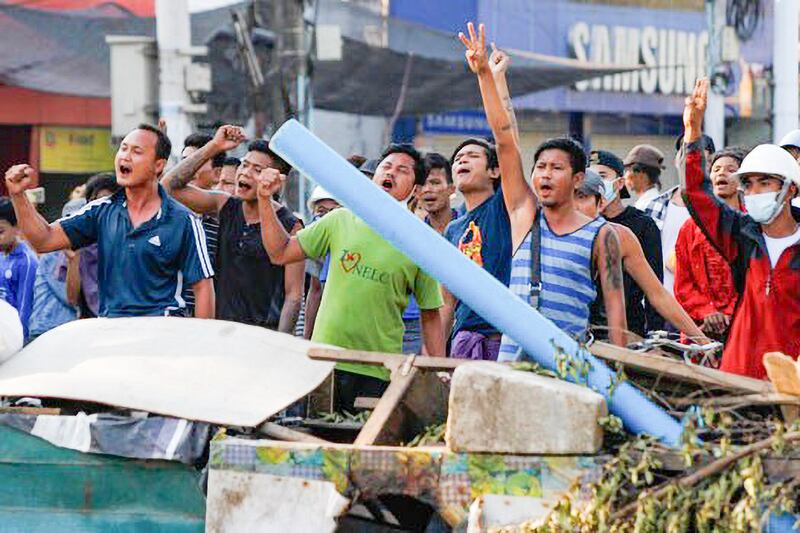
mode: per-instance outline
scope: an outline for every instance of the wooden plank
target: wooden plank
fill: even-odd
[[[61,408],[28,407],[22,406],[17,407],[13,406],[8,406],[6,407],[0,407],[0,414],[12,414],[35,415],[54,415],[56,416],[61,414]]]
[[[406,355],[352,350],[341,350],[322,348],[309,348],[308,357],[312,359],[337,362],[354,362],[366,364],[383,365],[391,370],[406,362],[410,357]],[[414,356],[413,367],[431,370],[451,370],[462,364],[472,362],[471,360],[424,356]]]
[[[602,342],[595,342],[588,348],[592,354],[604,360],[618,362],[635,369],[651,374],[667,376],[674,379],[709,387],[720,388],[756,394],[771,394],[776,393],[770,382],[728,373],[713,369],[691,365],[669,357],[652,353],[643,353],[637,352]]]
[[[398,434],[401,423],[396,420],[401,416],[400,405],[406,393],[419,372],[418,368],[413,368],[405,375],[399,372],[394,372],[389,386],[379,401],[374,410],[354,442],[355,445],[367,445],[378,444],[384,441],[396,440],[400,438]],[[393,417],[395,418],[393,427],[389,425]]]
[[[331,442],[309,434],[291,429],[271,422],[265,422],[258,427],[259,431],[272,438],[284,441],[288,441],[301,442],[315,444],[331,444]]]
[[[754,394],[732,395],[719,396],[707,398],[671,398],[669,403],[679,406],[698,404],[703,405],[722,407],[741,405],[777,405],[800,406],[800,396],[787,395],[776,393],[768,394]]]
[[[372,397],[356,397],[354,404],[354,408],[359,409],[374,410],[378,403],[380,399]]]

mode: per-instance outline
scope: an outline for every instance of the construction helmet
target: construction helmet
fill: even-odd
[[[739,169],[732,177],[739,180],[744,175],[757,174],[773,175],[781,177],[785,180],[790,180],[800,189],[800,166],[794,158],[785,150],[778,145],[770,144],[761,144],[756,147],[745,156]]]

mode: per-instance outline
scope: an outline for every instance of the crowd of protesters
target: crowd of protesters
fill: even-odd
[[[700,79],[685,104],[683,134],[677,139],[675,163],[681,184],[661,191],[665,154],[647,143],[634,146],[624,155],[599,147],[588,154],[577,140],[565,136],[547,140],[537,147],[530,173],[523,168],[518,130],[506,79],[509,57],[500,50],[487,51],[483,27],[468,25],[468,35],[461,34],[469,68],[475,74],[493,139],[465,138],[448,157],[437,153],[422,154],[410,145],[390,145],[375,160],[353,155],[349,160],[365,177],[353,187],[376,186],[410,209],[466,256],[570,335],[585,342],[592,335],[622,346],[653,331],[666,331],[698,345],[724,342],[721,370],[764,379],[761,355],[769,351],[800,355],[800,212],[791,203],[800,188],[800,131],[791,133],[781,145],[717,149],[702,130],[708,82]],[[282,204],[281,193],[291,169],[262,139],[250,141],[241,160],[227,155],[246,142],[242,128],[222,125],[213,135],[195,133],[185,139],[179,163],[167,169],[172,146],[163,128],[141,125],[123,138],[115,158],[115,173],[94,176],[65,203],[60,220],[48,223],[24,193],[33,186],[34,169],[25,164],[14,165],[4,175],[9,197],[0,200],[0,296],[18,310],[27,340],[77,318],[161,315],[221,319],[267,328],[350,349],[514,362],[526,357],[515,341],[468,307],[322,188],[315,188],[308,200],[309,221]],[[358,395],[374,395],[385,389],[389,372],[373,365],[338,364],[336,383],[338,406],[349,410]]]

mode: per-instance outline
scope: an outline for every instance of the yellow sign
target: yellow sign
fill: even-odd
[[[40,172],[69,173],[91,173],[112,170],[114,165],[114,156],[116,151],[110,143],[111,134],[110,129],[93,128],[42,127],[40,134]]]

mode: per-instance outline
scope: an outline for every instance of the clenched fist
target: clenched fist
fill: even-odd
[[[494,42],[491,43],[492,52],[489,58],[489,65],[493,75],[498,76],[506,72],[510,63],[510,58],[506,52],[497,48]]]
[[[244,131],[241,127],[229,125],[224,125],[217,129],[212,141],[220,152],[231,150],[240,145],[246,138]]]
[[[266,168],[259,173],[258,184],[258,194],[260,198],[271,199],[275,193],[279,192],[286,180],[286,176],[273,168]]]
[[[5,182],[9,195],[16,195],[23,194],[25,191],[34,187],[33,179],[35,172],[33,168],[26,164],[20,164],[10,167],[5,174]]]

